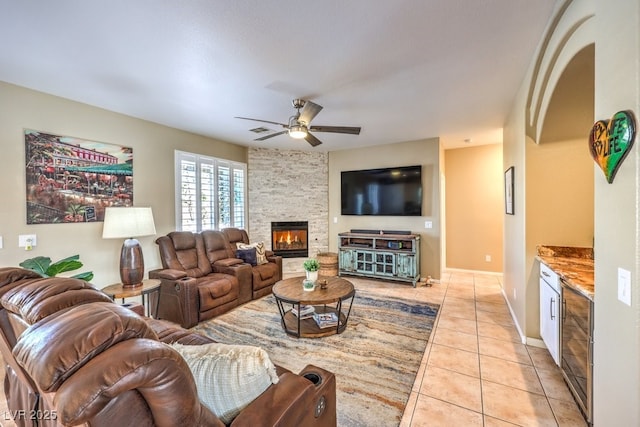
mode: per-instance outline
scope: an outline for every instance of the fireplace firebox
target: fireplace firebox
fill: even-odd
[[[308,257],[308,221],[290,221],[288,222],[271,222],[272,250],[275,254],[285,258]]]

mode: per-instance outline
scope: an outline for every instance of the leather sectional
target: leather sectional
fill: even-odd
[[[163,268],[150,271],[148,277],[161,280],[160,298],[157,317],[177,323],[187,329],[203,321],[210,319],[249,301],[269,294],[274,284],[282,278],[282,258],[266,251],[266,263],[253,266],[236,257],[237,243],[249,244],[249,239],[245,230],[230,228],[222,231],[208,230],[197,233],[177,230],[155,240],[158,245]]]
[[[66,278],[42,278],[32,271],[11,267],[0,268],[0,345],[6,373],[4,384],[9,412],[19,426],[58,426],[62,425],[107,426],[119,425],[142,426],[225,426],[200,400],[191,371],[179,353],[166,344],[202,345],[212,342],[209,338],[188,331],[172,323],[143,317],[115,303],[101,291],[78,279]],[[308,365],[297,375],[277,365],[278,383],[271,385],[237,415],[229,426],[336,426],[335,377],[330,372]]]

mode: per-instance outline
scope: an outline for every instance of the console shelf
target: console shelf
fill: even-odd
[[[420,234],[370,234],[346,232],[339,234],[339,275],[352,275],[386,279],[398,281],[411,282],[415,287],[420,278],[420,270],[419,266],[420,260]]]

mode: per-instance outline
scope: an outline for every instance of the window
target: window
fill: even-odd
[[[176,191],[176,230],[199,232],[204,229],[221,229],[227,227],[245,228],[246,208],[246,164],[184,152],[176,151],[175,156]]]

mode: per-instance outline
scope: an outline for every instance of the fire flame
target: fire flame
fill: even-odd
[[[286,241],[287,245],[290,245],[292,242],[291,234],[289,230],[286,234]],[[281,243],[285,242],[285,235],[283,232],[280,236],[279,243]],[[298,242],[298,237],[299,236],[295,235],[293,241],[294,242]]]

